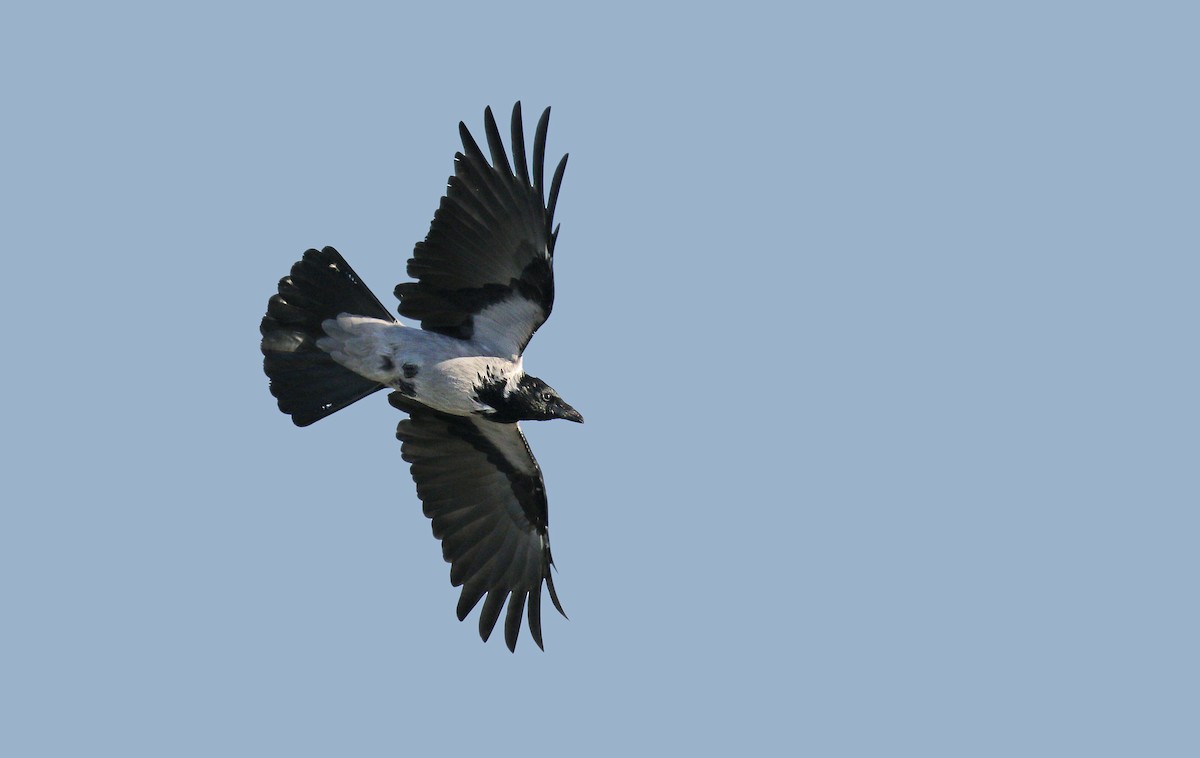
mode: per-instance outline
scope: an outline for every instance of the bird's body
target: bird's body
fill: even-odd
[[[463,587],[458,607],[460,621],[483,599],[479,622],[481,636],[487,640],[507,600],[505,640],[514,649],[524,610],[535,642],[542,647],[540,604],[542,584],[546,584],[555,607],[562,611],[551,579],[546,497],[542,475],[517,422],[558,418],[582,422],[582,416],[539,379],[525,373],[522,354],[531,337],[549,315],[554,300],[553,259],[557,230],[551,222],[567,156],[559,164],[545,195],[543,164],[549,109],[541,116],[535,136],[531,177],[526,158],[519,102],[512,115],[513,169],[489,108],[484,114],[491,164],[460,122],[465,153],[456,154],[456,170],[424,241],[417,244],[407,272],[417,280],[396,286],[400,314],[420,321],[420,328],[402,325],[390,314],[334,248],[310,249],[281,282],[261,324],[263,364],[280,407],[299,426],[309,425],[380,389],[390,389],[389,404],[410,414],[396,429],[421,500],[451,569],[451,584]]]
[[[328,353],[340,365],[390,388],[433,409],[449,414],[462,416],[488,413],[489,407],[478,399],[475,392],[479,377],[490,377],[508,384],[518,381],[523,373],[521,361],[487,354],[487,350],[476,343],[373,318],[344,314],[323,323],[326,336],[317,340],[318,347]]]

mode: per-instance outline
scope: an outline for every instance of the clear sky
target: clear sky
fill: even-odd
[[[644,5],[405,4],[313,10],[296,5],[21,4],[0,12],[4,322],[3,504],[0,508],[0,754],[8,756],[782,755],[845,756],[1198,756],[1200,683],[1197,288],[1200,281],[1197,12],[1187,3],[836,3],[798,11],[745,1],[722,10]],[[485,104],[505,115],[518,98],[531,115],[552,104],[549,157],[572,153],[560,200],[556,311],[526,353],[526,368],[553,384],[588,420],[526,425],[546,477],[559,592],[571,621],[546,615],[544,654],[523,634],[515,656],[453,617],[457,597],[393,435],[400,416],[380,394],[307,429],[295,429],[267,393],[256,331],[269,294],[307,246],[336,245],[387,304],[451,172],[460,118],[479,134]]]

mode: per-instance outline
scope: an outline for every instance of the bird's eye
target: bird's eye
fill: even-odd
[[[543,402],[550,402],[554,397],[553,393],[547,391],[541,394],[541,398]]]

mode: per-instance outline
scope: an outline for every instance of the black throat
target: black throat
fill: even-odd
[[[475,396],[478,401],[492,408],[494,412],[484,412],[485,417],[490,420],[502,423],[512,423],[529,418],[529,414],[533,409],[529,398],[520,385],[515,388],[505,397],[505,391],[507,384],[505,379],[488,377],[490,378],[475,391]]]

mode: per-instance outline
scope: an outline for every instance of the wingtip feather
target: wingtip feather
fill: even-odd
[[[516,101],[513,109],[510,128],[513,147],[514,166],[519,180],[526,185],[530,184],[530,179],[525,146],[523,121],[520,101]]]
[[[534,180],[534,186],[540,198],[544,198],[544,160],[550,110],[548,106],[542,113],[535,131],[533,164]]]
[[[479,616],[479,632],[482,640],[486,643],[494,629],[509,591],[501,589],[491,589],[488,593]]]
[[[540,612],[541,588],[539,587],[537,591],[529,593],[527,608],[527,618],[531,636],[537,646],[544,651]]]
[[[485,110],[485,132],[492,158],[493,167],[497,170],[502,171],[506,174],[511,175],[512,171],[502,139],[499,132],[497,123],[489,105]]]
[[[462,622],[478,603],[485,592],[484,587],[467,584],[463,587],[456,610],[456,614],[459,621]]]
[[[460,138],[463,144],[466,155],[486,161],[480,148],[464,122],[460,121],[459,126]],[[461,154],[456,154],[456,162],[458,162]]]
[[[514,652],[521,628],[526,596],[525,592],[514,591],[509,599],[508,608],[505,619],[505,640],[510,652]]]
[[[545,578],[548,589],[553,605],[563,617],[569,619],[562,606],[556,592],[552,578],[548,571]]]
[[[546,216],[548,221],[553,219],[555,209],[569,155],[565,153],[556,168],[551,184],[549,198],[547,202],[547,209]]]

